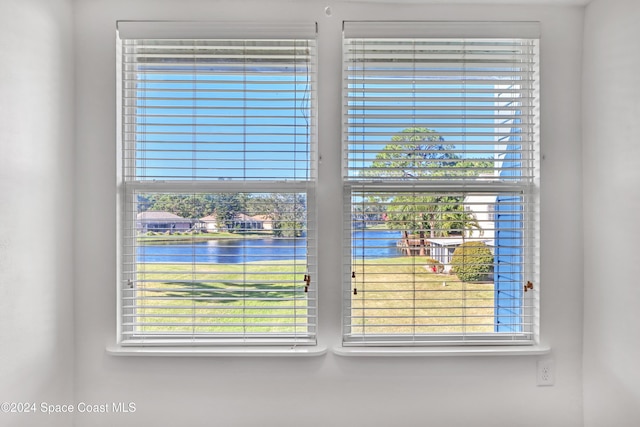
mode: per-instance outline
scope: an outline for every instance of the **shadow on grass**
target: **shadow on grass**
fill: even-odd
[[[225,282],[212,284],[194,281],[189,283],[179,282],[163,282],[175,288],[183,288],[185,291],[165,292],[166,296],[181,298],[190,297],[194,299],[203,301],[215,299],[220,303],[233,303],[246,298],[293,299],[303,299],[305,296],[302,285],[291,286],[287,286],[262,283],[256,283],[241,285]]]

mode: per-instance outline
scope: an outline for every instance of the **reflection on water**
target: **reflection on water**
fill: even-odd
[[[400,237],[399,231],[377,230],[359,230],[352,233],[352,257],[369,259],[376,258],[386,258],[400,255],[397,249],[397,242]]]
[[[232,264],[244,262],[288,260],[304,260],[306,256],[306,238],[266,238],[252,239],[229,239],[211,240],[192,244],[178,243],[155,245],[142,245],[137,248],[138,262],[143,263],[161,262],[166,263],[215,263]],[[400,236],[398,232],[383,230],[359,230],[354,232],[352,237],[353,251],[352,257],[379,258],[398,256],[396,245],[397,240]]]

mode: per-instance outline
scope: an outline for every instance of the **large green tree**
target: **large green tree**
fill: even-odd
[[[138,195],[138,212],[151,211],[160,211],[169,212],[182,217],[195,220],[210,215],[215,215],[219,229],[228,229],[236,215],[245,211],[248,197],[245,193],[218,193],[196,194],[162,193],[149,193]]]
[[[392,136],[391,143],[387,145],[377,155],[369,170],[365,171],[366,175],[374,177],[390,177],[402,179],[413,179],[426,176],[431,173],[430,169],[454,165],[456,157],[453,153],[454,146],[444,144],[444,139],[437,133],[430,129],[419,127],[405,128],[400,134]]]
[[[138,209],[140,212],[147,211],[160,211],[169,212],[184,218],[197,219],[210,214],[215,208],[215,203],[213,195],[205,194],[184,194],[162,193],[139,194],[138,201]]]
[[[301,237],[306,231],[305,227],[306,219],[306,198],[304,194],[296,193],[269,193],[252,198],[248,203],[248,208],[252,213],[266,216],[273,221],[273,232],[276,237]]]
[[[215,215],[218,227],[221,231],[225,229],[230,232],[234,231],[232,225],[237,215],[244,212],[246,210],[247,196],[245,193],[216,193],[211,195],[214,201],[215,209],[214,207],[213,214]]]
[[[421,127],[405,129],[399,134],[392,137],[392,142],[384,147],[372,163],[370,170],[366,172],[366,176],[394,178],[405,180],[418,180],[430,177],[476,174],[481,170],[491,168],[490,162],[479,162],[463,160],[455,152],[455,146],[444,143],[444,139],[433,130]],[[470,228],[478,228],[478,223],[470,212],[465,212],[463,205],[463,196],[433,192],[416,192],[414,193],[403,193],[386,197],[379,201],[387,206],[386,212],[387,226],[392,229],[402,230],[403,246],[409,255],[417,245],[420,255],[428,255],[427,235],[431,238],[444,237],[453,234],[461,234]],[[452,174],[451,169],[457,169]]]

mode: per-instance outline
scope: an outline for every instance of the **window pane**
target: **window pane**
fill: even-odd
[[[313,40],[124,40],[123,45],[123,101],[126,175],[128,179],[141,181],[156,180],[310,180],[312,173],[311,137],[315,132],[313,119],[313,89],[315,85],[314,60],[315,48]]]
[[[200,193],[134,192],[128,214],[136,217],[127,233],[129,261],[122,289],[125,335],[130,340],[175,337],[195,339],[232,337],[253,338],[271,336],[311,338],[315,331],[315,288],[306,279],[314,271],[308,253],[310,223],[307,219],[307,193]]]
[[[525,264],[525,253],[532,249],[525,246],[526,214],[531,207],[524,195],[505,193],[482,193],[357,191],[351,193],[351,237],[347,243],[351,250],[351,288],[347,295],[347,334],[351,340],[404,336],[419,340],[452,334],[463,334],[471,341],[474,335],[498,332],[522,333],[531,329],[531,321],[524,308],[527,303],[521,284],[524,274],[530,267]]]
[[[348,180],[381,179],[388,181],[399,180],[465,180],[478,175],[500,176],[502,180],[516,181],[531,180],[534,173],[532,159],[533,152],[536,82],[534,67],[536,44],[535,40],[461,39],[344,39],[345,73],[346,154],[344,175]],[[508,174],[501,160],[505,155],[513,161]]]

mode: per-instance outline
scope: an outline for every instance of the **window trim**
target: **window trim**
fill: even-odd
[[[317,23],[196,22],[176,21],[119,21],[117,25],[116,46],[116,83],[117,97],[116,108],[117,142],[116,147],[117,165],[116,200],[117,220],[117,269],[116,308],[117,312],[116,345],[107,347],[110,354],[149,354],[184,355],[190,353],[197,355],[252,355],[256,354],[275,355],[321,355],[327,350],[317,344],[318,321],[317,250],[317,210],[315,198],[317,175],[317,77],[313,77],[312,95],[308,105],[312,113],[307,124],[309,130],[308,179],[276,179],[217,181],[172,180],[168,181],[140,180],[128,178],[137,166],[125,154],[129,143],[125,138],[124,110],[123,51],[121,40],[135,38],[186,39],[259,39],[314,40],[311,62],[312,73],[317,75]],[[314,295],[305,318],[309,320],[309,326],[306,332],[274,333],[273,337],[259,338],[247,338],[243,333],[226,340],[222,336],[213,339],[171,338],[132,340],[125,340],[124,313],[123,267],[127,261],[137,264],[135,252],[125,250],[128,228],[135,227],[136,219],[127,216],[127,205],[131,205],[135,193],[140,191],[195,193],[304,193],[307,197],[307,211],[306,222],[309,226],[307,240],[307,264],[312,278],[309,293]]]
[[[384,347],[378,346],[346,346],[342,345],[333,347],[332,351],[335,355],[343,357],[449,357],[472,356],[539,356],[546,355],[551,353],[551,347],[545,344],[534,343],[530,345],[497,345],[483,346],[479,345],[441,346],[388,346]]]
[[[111,345],[106,347],[106,353],[111,356],[120,357],[237,357],[317,357],[324,356],[328,351],[327,347],[322,345],[317,344],[312,346],[308,345],[300,346],[244,346],[240,347],[236,346],[173,346],[169,347],[159,346],[151,347]]]
[[[540,276],[539,257],[540,216],[539,211],[540,114],[537,110],[533,124],[533,152],[538,156],[532,160],[533,175],[531,181],[511,184],[514,190],[533,200],[533,210],[527,210],[521,221],[527,224],[522,227],[524,252],[523,277],[530,277],[536,284],[535,289],[524,297],[532,304],[523,303],[521,316],[531,318],[529,329],[522,332],[531,338],[512,343],[509,338],[520,334],[516,333],[492,342],[464,342],[464,333],[452,340],[443,340],[425,338],[409,342],[393,336],[382,337],[376,340],[357,339],[351,336],[351,306],[350,301],[352,274],[352,257],[350,244],[344,244],[341,325],[342,343],[333,350],[340,356],[365,356],[435,355],[530,354],[535,355],[549,353],[550,347],[540,344],[540,333],[539,280]],[[407,21],[397,22],[343,21],[343,48],[346,38],[362,39],[409,38],[484,38],[531,39],[540,41],[539,22],[411,22],[422,25],[409,25]],[[400,189],[412,186],[420,187],[426,182],[414,181],[403,184],[397,180],[384,181],[376,178],[366,179],[349,179],[349,146],[348,103],[345,99],[348,88],[345,74],[343,78],[342,96],[343,102],[343,213],[343,240],[350,241],[351,221],[351,195],[353,191],[374,189],[378,186]],[[453,183],[445,180],[441,186],[455,192],[473,187],[470,182]],[[347,53],[343,51],[343,73],[347,72]],[[495,330],[484,337],[489,341],[500,333]],[[425,183],[424,188],[437,188],[440,183]],[[539,64],[535,71],[539,86]],[[539,110],[539,98],[533,108]],[[526,271],[531,263],[534,271]],[[540,52],[534,55],[539,63]],[[535,242],[530,250],[529,242]],[[500,185],[491,188],[494,192]],[[538,98],[540,90],[537,86]]]

